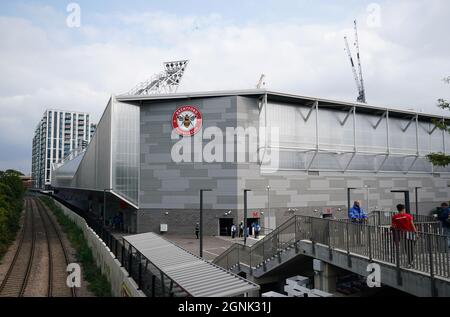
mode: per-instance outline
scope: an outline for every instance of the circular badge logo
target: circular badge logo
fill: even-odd
[[[200,130],[202,126],[202,113],[194,106],[186,105],[180,107],[173,113],[172,122],[173,129],[175,129],[178,134],[184,136],[192,136],[196,134]]]

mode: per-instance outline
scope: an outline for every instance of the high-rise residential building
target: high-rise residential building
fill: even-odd
[[[36,188],[44,188],[50,185],[52,169],[52,164],[56,164],[61,163],[66,156],[70,154],[73,150],[86,148],[95,132],[96,126],[95,124],[90,123],[90,115],[86,113],[70,111],[56,110],[46,110],[36,128],[33,140],[32,157],[32,172],[33,186]]]

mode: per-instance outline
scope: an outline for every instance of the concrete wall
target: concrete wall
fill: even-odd
[[[128,273],[125,269],[121,267],[120,263],[114,256],[106,245],[90,227],[86,223],[84,219],[56,201],[54,202],[63,210],[64,214],[77,224],[82,231],[87,242],[90,247],[97,264],[101,269],[102,273],[105,274],[108,280],[111,284],[113,296],[118,297],[145,297],[144,293],[138,289],[138,287],[134,280],[128,277]]]

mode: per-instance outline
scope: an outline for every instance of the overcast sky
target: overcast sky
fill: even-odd
[[[29,174],[31,167],[31,143],[35,127],[46,107],[90,112],[95,120],[99,120],[110,95],[126,92],[139,82],[160,71],[164,61],[187,58],[190,63],[180,91],[254,88],[261,73],[267,74],[267,89],[306,95],[354,101],[356,97],[356,89],[343,41],[345,34],[353,40],[353,19],[358,19],[362,60],[368,100],[370,104],[440,113],[436,106],[437,98],[450,98],[450,87],[441,80],[450,74],[450,0],[346,1],[288,0],[244,0],[94,1],[76,1],[81,10],[81,27],[70,27],[67,23],[69,1],[15,1],[1,0],[0,6],[0,169],[15,168]]]

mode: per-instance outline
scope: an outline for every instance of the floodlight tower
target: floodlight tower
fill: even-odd
[[[180,84],[189,61],[187,60],[183,60],[179,61],[165,62],[164,65],[164,71],[154,76],[150,79],[139,84],[127,93],[129,95],[139,95],[162,94],[167,94],[176,93]]]

